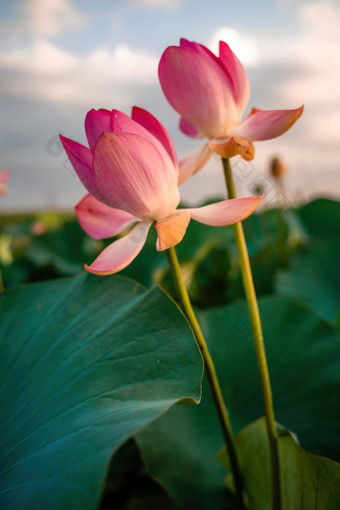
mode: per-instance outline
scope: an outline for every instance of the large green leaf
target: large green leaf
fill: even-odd
[[[108,277],[100,278],[84,274],[78,277],[31,285],[5,292],[0,298],[2,320],[0,329],[1,349],[1,457],[0,461],[1,481],[0,506],[7,510],[47,508],[58,510],[69,508],[84,510],[95,509],[99,501],[110,457],[115,448],[134,432],[181,399],[199,400],[202,366],[201,358],[189,327],[176,306],[158,287],[148,291],[134,281],[120,277]]]
[[[279,434],[278,446],[279,450],[282,510],[338,510],[340,506],[340,464],[323,457],[312,455],[301,448],[293,434],[288,429],[282,429]],[[270,458],[268,440],[265,422],[263,418],[244,428],[238,435],[235,442],[240,467],[242,474],[249,510],[262,510],[271,506],[270,480]],[[220,461],[229,468],[229,460],[224,446],[219,455]],[[226,482],[231,486],[230,476]]]
[[[149,473],[166,489],[173,498],[186,509],[207,509],[218,510],[224,508],[227,501],[231,501],[231,495],[227,494],[223,481],[226,472],[217,459],[217,453],[223,443],[223,439],[213,402],[209,394],[209,387],[205,380],[203,387],[202,399],[198,407],[200,408],[198,413],[192,412],[191,406],[176,405],[168,412],[146,427],[136,435],[136,440]]]
[[[316,239],[311,241],[306,245],[301,248],[299,252],[295,254],[290,269],[278,272],[276,280],[276,292],[282,295],[294,298],[309,305],[320,313],[322,317],[332,322],[336,321],[339,316],[340,306],[340,271],[339,267],[340,253],[340,240],[335,238],[331,239]]]
[[[338,237],[340,229],[340,202],[327,199],[318,199],[307,204],[301,207],[296,211],[301,220],[306,232],[311,235],[317,237]]]
[[[314,312],[287,298],[272,296],[260,299],[260,306],[272,383],[277,420],[297,433],[303,447],[310,451],[336,459],[340,458],[338,431],[340,413],[337,400],[340,389],[340,366],[338,354],[340,346],[340,335]],[[223,474],[216,458],[217,452],[223,443],[207,384],[203,392],[202,403],[198,406],[176,406],[156,421],[137,434],[136,438],[149,471],[186,509],[216,510],[225,506],[223,491]],[[239,303],[199,312],[199,318],[217,368],[235,433],[248,423],[263,415],[262,401],[246,302]]]

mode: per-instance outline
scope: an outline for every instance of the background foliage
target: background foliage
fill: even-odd
[[[39,303],[39,296],[44,295],[47,309],[58,299],[78,306],[75,318],[64,317],[65,307],[57,307],[55,319],[79,329],[86,310],[86,319],[114,325],[115,306],[122,306],[120,296],[125,295],[128,303],[134,302],[136,288],[148,312],[142,325],[160,334],[161,342],[155,349],[162,349],[170,371],[177,369],[175,393],[154,397],[155,408],[136,420],[136,426],[126,430],[116,443],[112,439],[116,432],[108,428],[104,436],[110,447],[87,476],[97,480],[96,497],[90,501],[83,492],[89,508],[98,507],[103,477],[107,476],[100,509],[149,509],[153,508],[219,510],[233,507],[233,498],[225,481],[227,470],[217,459],[217,453],[223,445],[206,381],[203,385],[202,402],[198,405],[170,405],[186,396],[199,399],[200,361],[189,329],[180,313],[166,295],[153,287],[157,283],[176,299],[165,256],[155,250],[155,233],[152,228],[144,250],[122,274],[136,280],[139,284],[118,276],[109,277],[75,276],[83,271],[83,264],[91,262],[109,241],[94,241],[84,234],[73,215],[52,213],[0,217],[0,261],[6,289],[2,299],[11,311],[2,325],[2,341],[15,337],[25,351],[40,349],[43,341],[52,344],[61,332],[55,327],[37,334],[27,346],[20,325],[25,312]],[[245,232],[264,325],[265,338],[273,387],[277,421],[296,434],[301,446],[296,446],[294,436],[287,432],[285,442],[287,454],[306,460],[303,450],[340,461],[340,452],[337,430],[339,411],[336,400],[340,383],[338,357],[340,338],[340,319],[339,308],[340,272],[338,262],[340,254],[339,232],[340,204],[332,200],[320,199],[296,209],[272,209],[252,216],[244,222]],[[232,228],[211,228],[191,221],[187,234],[177,250],[189,291],[216,362],[235,431],[245,430],[262,435],[257,421],[244,430],[246,425],[259,419],[263,413],[249,324]],[[43,364],[32,387],[24,382],[20,403],[10,397],[16,383],[12,380],[10,390],[3,387],[2,396],[8,403],[8,411],[22,421],[21,410],[31,414],[29,402],[41,387],[41,399],[45,392]],[[187,360],[193,355],[196,360],[189,386],[181,387],[181,373],[185,374],[191,364],[176,365],[176,355],[187,345]],[[171,333],[161,320],[153,322],[161,311],[176,327]],[[70,469],[78,467],[80,452],[72,454]],[[117,346],[111,333],[100,342],[112,342],[112,353]],[[55,370],[67,352],[62,350],[54,360]],[[20,484],[23,474],[14,470],[13,484]],[[107,364],[104,357],[98,366],[101,374],[106,374]],[[36,309],[32,316],[37,326],[40,316]],[[141,334],[140,339],[146,350],[152,351]],[[31,286],[23,285],[31,282],[46,282]],[[85,285],[85,295],[76,290]],[[329,478],[334,477],[334,468],[330,467]],[[74,295],[66,290],[74,284]],[[86,490],[84,480],[77,489]],[[176,349],[167,342],[179,342]],[[15,430],[23,430],[18,420]],[[106,384],[112,385],[113,381],[109,375]],[[67,386],[58,393],[65,396]],[[107,465],[114,450],[109,471]],[[126,338],[128,327],[121,337]]]

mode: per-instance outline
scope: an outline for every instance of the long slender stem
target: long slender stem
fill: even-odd
[[[280,477],[278,447],[278,435],[275,420],[271,387],[263,336],[261,321],[250,264],[242,223],[240,222],[233,225],[243,283],[248,305],[250,320],[252,328],[257,362],[260,377],[264,409],[267,430],[269,441],[271,460],[272,484],[272,506],[273,510],[281,510]],[[229,159],[222,159],[229,198],[236,198],[236,193],[231,170]]]
[[[183,310],[190,324],[203,357],[205,368],[222,430],[225,439],[235,484],[236,493],[240,509],[244,509],[242,493],[242,480],[238,464],[234,440],[232,429],[228,413],[217,376],[214,364],[200,326],[193,310],[189,296],[184,282],[182,276],[176,252],[174,247],[167,250],[167,255],[172,277],[178,293]]]

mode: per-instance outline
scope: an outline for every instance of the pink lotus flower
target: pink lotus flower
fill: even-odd
[[[238,154],[248,161],[254,158],[253,141],[267,140],[279,136],[289,129],[302,114],[303,106],[293,110],[276,110],[266,111],[255,109],[241,122],[241,118],[249,99],[249,85],[246,73],[242,65],[226,43],[221,40],[218,58],[205,46],[181,38],[179,47],[175,46],[168,47],[164,52],[159,63],[159,78],[165,96],[174,109],[181,115],[180,124],[181,131],[191,137],[206,137],[210,141],[196,153],[196,166],[191,160],[193,173],[203,166],[213,151],[225,158],[229,158]],[[186,179],[192,174],[187,173]]]
[[[10,171],[8,170],[2,170],[4,171],[0,171],[0,195],[4,195],[7,194],[8,189],[6,184],[10,177]]]
[[[179,202],[178,180],[179,170],[176,153],[171,139],[164,127],[147,111],[134,107],[131,118],[118,111],[92,110],[86,116],[85,127],[90,149],[60,135],[60,139],[79,178],[90,193],[75,207],[81,227],[92,237],[99,239],[111,237],[121,233],[133,225],[129,232],[104,249],[91,266],[84,265],[89,272],[102,275],[112,274],[125,268],[140,252],[146,240],[149,229],[154,223],[158,236],[156,247],[159,252],[177,244],[182,240],[190,219],[209,225],[219,226],[228,225],[240,221],[252,213],[259,204],[261,197],[251,197],[224,201],[199,208],[177,209]]]

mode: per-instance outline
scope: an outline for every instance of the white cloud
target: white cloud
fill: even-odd
[[[30,178],[28,186],[32,202],[40,200],[41,188],[55,190],[63,204],[75,202],[77,197],[64,199],[64,189],[74,188],[73,181],[66,185],[59,182],[59,171],[66,172],[63,167],[64,155],[57,158],[47,157],[41,163],[40,145],[44,145],[45,127],[47,139],[65,126],[64,112],[71,116],[67,136],[81,136],[84,111],[92,107],[115,107],[128,112],[133,104],[141,102],[168,125],[173,121],[172,134],[183,156],[193,149],[195,143],[182,137],[177,130],[177,116],[162,98],[157,76],[158,56],[127,45],[119,45],[111,49],[101,47],[81,55],[64,50],[52,41],[52,37],[67,29],[79,27],[85,22],[68,0],[25,0],[26,7],[21,10],[21,21],[14,23],[21,35],[32,35],[27,43],[18,45],[16,50],[0,50],[0,92],[4,93],[3,105],[10,113],[15,101],[7,101],[8,96],[22,98],[17,103],[27,109],[23,121],[18,112],[7,115],[5,136],[10,140],[16,136],[22,146],[19,152],[16,145],[12,159],[4,160],[5,165],[17,171],[22,177],[37,166],[35,181]],[[340,5],[331,1],[319,1],[301,5],[298,11],[298,22],[295,32],[284,37],[259,33],[255,40],[255,26],[252,34],[227,27],[218,27],[208,45],[216,53],[218,40],[225,40],[249,70],[252,91],[251,106],[263,108],[293,108],[304,102],[306,107],[303,116],[289,132],[280,138],[256,144],[256,157],[252,163],[259,172],[266,172],[269,158],[274,154],[281,154],[288,167],[287,189],[305,190],[306,194],[336,192],[336,185],[340,189],[340,175],[338,171],[340,126],[340,70],[338,62],[340,51]],[[212,159],[208,168],[195,176],[191,184],[183,188],[184,198],[195,200],[220,192],[224,187],[219,162]],[[145,7],[171,8],[180,2],[168,0],[134,0]],[[22,148],[23,142],[27,143],[28,131],[37,147],[36,153],[26,154]],[[39,175],[46,171],[46,167],[55,169],[54,178],[51,171],[49,184],[40,185]],[[27,192],[26,186],[19,199],[24,203]],[[77,111],[68,112],[69,105],[79,107]],[[58,110],[60,117],[55,118],[53,109]],[[242,194],[249,194],[249,189],[245,187]],[[36,128],[28,130],[30,121]],[[34,113],[32,122],[29,113]]]
[[[23,0],[18,7],[22,17],[22,29],[28,32],[34,37],[52,37],[69,28],[81,28],[85,25],[87,20],[85,15],[77,10],[68,0]]]
[[[96,103],[100,100],[101,104],[113,102],[131,106],[127,103],[132,102],[131,91],[137,87],[151,85],[157,82],[157,74],[158,58],[153,55],[139,51],[135,51],[124,45],[119,45],[111,52],[105,48],[98,49],[84,56],[73,55],[44,40],[35,41],[30,49],[0,52],[0,69],[3,77],[0,83],[0,90],[4,93],[28,98],[40,101],[49,101],[86,106]]]
[[[169,9],[173,9],[178,7],[185,0],[134,0],[134,4],[138,6],[148,8]]]
[[[319,34],[324,34],[328,39],[335,37],[338,41],[339,37],[340,15],[340,8],[339,4],[333,1],[328,1],[322,0],[320,1],[306,4],[301,7],[299,15],[300,21],[305,30],[313,35],[317,32]]]
[[[299,13],[300,29],[290,42],[290,47],[294,48],[290,56],[293,55],[293,61],[300,71],[296,76],[283,80],[280,86],[280,94],[285,101],[293,105],[305,103],[306,109],[302,120],[305,126],[305,133],[311,143],[321,143],[340,142],[340,119],[339,115],[340,107],[340,68],[339,64],[340,44],[340,5],[329,1],[321,1],[303,5]],[[289,58],[289,52],[285,56]],[[286,41],[282,41],[283,46]]]
[[[305,111],[298,123],[286,134],[279,138],[261,143],[256,143],[255,159],[252,163],[259,172],[268,172],[268,160],[272,155],[279,154],[286,160],[288,168],[287,177],[287,191],[290,198],[301,200],[317,195],[329,195],[339,197],[340,181],[339,165],[340,153],[340,68],[339,64],[340,44],[340,4],[334,1],[322,0],[303,4],[297,10],[297,27],[295,32],[284,37],[261,35],[255,41],[246,34],[242,35],[230,28],[220,28],[214,34],[210,46],[213,51],[217,51],[218,40],[225,40],[247,68],[253,67],[251,85],[252,94],[251,105],[263,108],[293,108],[305,103]]]
[[[214,33],[208,45],[211,50],[217,55],[219,51],[219,41],[225,41],[245,66],[256,66],[259,62],[259,58],[257,44],[253,38],[241,36],[235,29],[228,27],[219,27]]]

